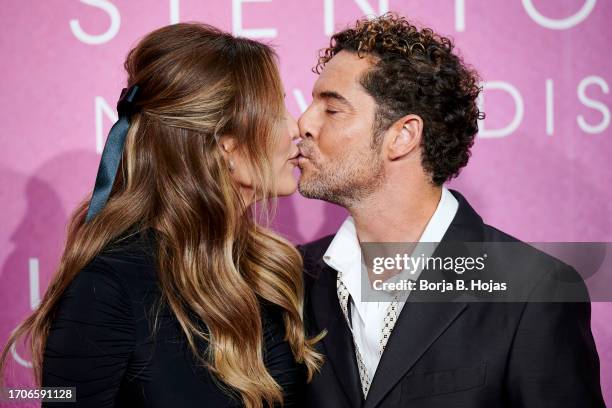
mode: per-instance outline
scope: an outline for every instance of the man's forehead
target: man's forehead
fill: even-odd
[[[316,95],[326,91],[343,90],[349,89],[359,85],[359,81],[364,73],[371,68],[373,61],[371,57],[359,57],[356,53],[345,51],[341,51],[326,63],[322,71],[313,88],[313,94]]]

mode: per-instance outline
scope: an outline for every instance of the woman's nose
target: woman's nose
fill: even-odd
[[[291,138],[292,142],[300,139],[300,133],[299,128],[297,122],[293,117],[292,115],[288,114],[287,113],[287,118],[289,134]]]

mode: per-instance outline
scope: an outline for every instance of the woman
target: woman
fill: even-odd
[[[120,117],[108,137],[93,196],[76,210],[70,225],[66,247],[58,270],[37,310],[11,336],[1,358],[3,367],[9,347],[21,336],[30,339],[34,372],[41,386],[76,386],[76,403],[67,403],[72,407],[201,407],[297,405],[301,387],[313,374],[322,359],[313,349],[314,340],[305,338],[302,315],[303,302],[300,255],[290,243],[256,223],[252,203],[261,202],[264,210],[267,197],[292,194],[297,187],[292,172],[297,163],[297,123],[287,114],[274,52],[267,46],[245,38],[237,38],[203,24],[177,24],[151,32],[130,52],[125,63],[130,87],[122,96],[118,106]]]

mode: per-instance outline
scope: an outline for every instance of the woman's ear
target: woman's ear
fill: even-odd
[[[422,135],[423,123],[422,119],[417,115],[407,115],[395,122],[392,126],[392,137],[388,147],[388,158],[391,160],[397,160],[407,156],[412,152],[416,150],[420,144]]]
[[[236,139],[232,136],[227,135],[223,135],[218,138],[218,145],[228,165],[228,168],[232,173],[235,169],[235,152],[237,144]]]
[[[227,164],[228,170],[232,173],[232,177],[242,189],[251,189],[253,184],[252,176],[252,172],[249,166],[249,162],[244,155],[243,151],[239,146],[236,138],[230,135],[223,135],[218,138],[218,145]]]
[[[236,139],[232,136],[227,135],[223,135],[218,138],[218,144],[221,149],[221,150],[225,157],[226,157],[234,151],[236,147]]]

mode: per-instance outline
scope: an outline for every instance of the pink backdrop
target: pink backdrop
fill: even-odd
[[[106,135],[115,118],[113,107],[124,82],[122,63],[127,51],[146,33],[170,22],[200,20],[239,34],[272,42],[279,52],[289,108],[296,117],[310,99],[316,50],[326,45],[329,33],[366,14],[395,10],[454,38],[463,56],[481,71],[486,93],[482,103],[487,115],[467,169],[451,185],[467,197],[487,222],[522,239],[534,241],[612,241],[612,193],[609,176],[612,135],[610,124],[612,61],[610,54],[612,4],[606,0],[230,0],[56,0],[38,1],[2,1],[0,16],[1,83],[0,112],[1,117],[0,189],[2,208],[0,219],[0,345],[4,343],[10,331],[35,306],[57,264],[67,218],[78,201],[92,190],[100,152]],[[306,200],[297,196],[281,200],[277,227],[298,243],[336,231],[345,211],[322,202]],[[612,304],[593,303],[592,325],[601,359],[602,386],[608,403],[612,404]],[[14,356],[19,385],[27,384],[27,356],[19,347]]]

